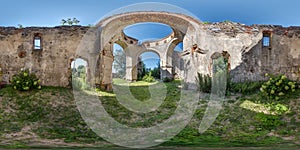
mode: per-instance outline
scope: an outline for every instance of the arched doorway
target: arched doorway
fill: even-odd
[[[160,58],[158,54],[154,52],[143,52],[138,58],[137,73],[138,71],[138,80],[142,80],[144,76],[148,74],[149,75],[153,76],[156,79],[161,79],[160,62]]]
[[[87,61],[81,58],[76,58],[78,59],[74,59],[71,63],[71,67],[72,81],[72,87],[74,88],[87,89],[91,86],[89,86],[90,79],[88,63]]]

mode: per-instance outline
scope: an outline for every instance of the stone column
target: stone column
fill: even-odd
[[[87,70],[87,75],[88,81],[92,86],[97,85],[95,86],[100,85],[101,79],[100,75],[101,65],[101,55],[100,57],[99,53],[90,53],[89,56]]]
[[[100,88],[104,90],[111,91],[112,89],[112,66],[114,59],[112,49],[104,49],[102,52],[102,56],[100,66],[101,66],[101,70],[100,78],[101,76]]]
[[[167,78],[172,79],[173,79],[172,69],[173,70],[172,68],[174,67],[170,66],[161,66],[161,79]]]
[[[172,79],[174,78],[173,73],[172,58],[172,54],[174,53],[168,53],[166,52],[164,57],[161,57],[161,63],[160,61],[161,69],[161,79],[167,78]]]
[[[126,80],[129,81],[133,82],[137,80],[137,61],[131,56],[126,55]]]

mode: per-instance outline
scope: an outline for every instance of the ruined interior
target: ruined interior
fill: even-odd
[[[284,74],[294,80],[300,81],[300,27],[286,27],[271,25],[254,25],[250,26],[238,23],[229,22],[215,23],[204,23],[187,15],[165,12],[132,12],[115,15],[107,18],[98,23],[95,27],[75,26],[39,27],[16,28],[14,27],[0,27],[0,79],[8,83],[14,74],[15,74],[22,68],[27,68],[41,79],[43,85],[68,87],[71,83],[71,63],[74,59],[79,58],[86,60],[88,65],[87,78],[88,82],[93,85],[97,85],[109,91],[112,87],[112,64],[114,59],[113,52],[113,44],[117,43],[125,50],[126,58],[126,79],[134,82],[137,78],[137,65],[138,57],[142,52],[151,51],[156,53],[160,56],[161,78],[174,78],[174,75],[182,79],[187,83],[189,88],[195,88],[195,77],[198,71],[204,74],[211,74],[212,71],[211,66],[213,57],[218,53],[222,55],[228,59],[231,80],[235,82],[256,81],[265,79],[264,73],[279,74]],[[168,25],[174,30],[168,37],[155,41],[148,41],[140,43],[135,39],[124,34],[123,30],[126,26],[142,22],[156,22]],[[183,41],[183,52],[179,54],[174,52],[175,45]],[[184,72],[188,72],[195,76],[186,76]]]

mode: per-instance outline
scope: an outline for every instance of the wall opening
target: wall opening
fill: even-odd
[[[155,41],[166,37],[170,35],[173,31],[171,27],[165,24],[152,22],[145,22],[143,23],[138,23],[130,25],[126,27],[125,27],[123,31],[125,35],[133,38],[138,40],[138,43],[141,43],[147,41]]]
[[[78,58],[74,60],[71,63],[72,82],[73,88],[78,88],[87,90],[88,88],[89,90],[89,86],[88,84],[89,80],[88,69],[88,63],[84,59]]]
[[[124,79],[126,75],[126,56],[124,50],[119,44],[115,43],[114,43],[113,47],[113,51],[114,59],[112,67],[112,77],[115,78],[119,78]]]
[[[34,35],[33,45],[33,49],[36,50],[41,50],[42,48],[42,40],[41,35],[37,33],[37,34]]]
[[[150,74],[156,79],[160,79],[161,73],[160,58],[158,54],[154,52],[143,52],[138,58],[137,70],[138,72],[138,80],[142,80],[145,75]]]
[[[263,37],[262,44],[263,42],[263,47],[271,47],[271,32],[269,31],[264,31],[263,33]]]

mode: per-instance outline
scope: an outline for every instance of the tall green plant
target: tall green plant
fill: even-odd
[[[198,72],[197,74],[196,81],[198,83],[197,87],[198,85],[198,90],[202,92],[209,93],[211,92],[211,77],[208,75],[204,75]]]
[[[153,77],[151,72],[150,72],[144,76],[142,80],[146,82],[155,82],[155,78]]]

